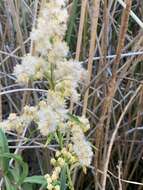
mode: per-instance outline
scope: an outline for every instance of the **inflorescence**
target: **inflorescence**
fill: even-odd
[[[81,63],[72,59],[68,59],[68,55],[69,49],[67,44],[64,39],[65,34],[67,27],[68,14],[65,1],[63,0],[47,0],[41,9],[37,21],[37,27],[32,29],[31,35],[31,39],[35,44],[35,55],[27,54],[22,58],[22,63],[15,66],[13,74],[14,74],[19,84],[26,85],[34,81],[40,80],[44,80],[48,82],[48,88],[46,96],[39,101],[38,105],[34,106],[30,106],[26,105],[23,110],[21,115],[12,112],[7,119],[0,123],[0,126],[5,130],[11,130],[21,134],[25,128],[29,126],[31,122],[34,122],[43,136],[48,136],[52,133],[56,133],[58,129],[63,136],[68,135],[70,138],[68,147],[64,148],[56,152],[55,157],[51,161],[54,168],[51,175],[47,174],[46,177],[48,185],[47,188],[53,190],[58,190],[60,187],[58,182],[61,170],[64,165],[73,165],[77,163],[85,167],[90,166],[93,154],[91,146],[84,134],[90,127],[88,119],[83,116],[81,117],[74,115],[70,118],[69,109],[66,102],[70,99],[74,102],[78,102],[80,95],[77,90],[79,84],[86,74],[87,74]]]

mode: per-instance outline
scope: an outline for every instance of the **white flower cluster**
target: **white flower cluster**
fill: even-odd
[[[42,79],[44,74],[44,69],[46,65],[46,63],[42,57],[31,56],[29,53],[28,55],[24,56],[22,60],[22,64],[20,65],[17,64],[14,69],[14,73],[13,74],[17,77],[17,81],[20,83],[25,83],[27,84],[29,80],[38,79]]]
[[[73,148],[74,152],[77,154],[79,161],[80,162],[82,166],[90,166],[92,160],[93,154],[92,149],[90,144],[86,139],[84,133],[85,132],[89,129],[89,123],[88,119],[87,119],[84,117],[78,117],[80,122],[81,122],[81,124],[77,124],[77,123],[73,121],[68,123],[71,128],[72,136],[72,142],[74,143]]]
[[[65,42],[62,42],[63,38],[64,38],[67,27],[67,23],[68,15],[67,10],[64,5],[65,5],[64,1],[61,2],[57,0],[50,0],[50,1],[46,3],[42,10],[38,19],[37,28],[32,30],[31,37],[36,43],[36,49],[40,54],[45,55],[47,56],[47,52],[55,49],[60,50],[60,51],[61,52],[54,51],[56,52],[53,51],[53,53],[58,53],[62,52],[61,50],[63,50],[64,54],[67,53],[67,48],[65,44]],[[58,45],[58,47],[55,46]],[[64,48],[65,46],[65,50]]]
[[[60,182],[59,182],[60,174],[64,166],[68,165],[72,165],[76,163],[78,160],[74,152],[73,151],[73,146],[74,145],[70,144],[65,148],[64,148],[60,151],[56,151],[55,157],[57,158],[51,158],[51,163],[54,167],[54,168],[51,175],[47,174],[46,173],[45,177],[47,181],[47,185],[48,183],[47,188],[49,190],[60,190]],[[59,186],[58,184],[59,183]]]
[[[90,166],[92,159],[93,154],[92,149],[90,143],[86,140],[84,135],[83,134],[82,129],[81,131],[80,127],[76,126],[74,126],[72,130],[72,134],[73,134],[72,140],[74,144],[73,148],[77,155],[81,164],[84,166]]]
[[[37,119],[37,107],[35,106],[36,107],[30,106],[32,107],[26,106],[25,105],[23,112],[23,114],[19,116],[18,117],[16,113],[11,113],[8,118],[8,119],[1,122],[0,123],[0,127],[7,131],[15,131],[16,129],[17,133],[21,134],[22,133],[24,128],[29,126],[28,125],[32,122],[30,121],[36,121]]]
[[[35,43],[35,50],[36,52],[34,56],[28,55],[30,54],[24,56],[20,65],[16,65],[14,69],[14,73],[19,83],[27,84],[29,80],[39,80],[44,79],[48,80],[50,87],[54,90],[61,96],[64,98],[71,97],[73,102],[77,102],[79,98],[77,91],[78,84],[82,78],[86,73],[82,66],[79,62],[72,60],[68,60],[67,57],[69,49],[65,41],[64,40],[67,24],[68,15],[64,0],[51,0],[46,2],[39,14],[39,17],[37,23],[37,27],[32,30],[31,34],[31,38]]]
[[[50,133],[56,131],[58,125],[62,122],[64,122],[67,117],[67,110],[64,101],[64,99],[62,99],[53,91],[49,90],[48,93],[47,97],[45,101],[44,100],[39,103],[39,108],[37,114],[38,112],[38,127],[42,135],[46,136]]]
[[[70,133],[72,133],[72,137],[73,149],[76,154],[81,165],[85,166],[89,166],[91,163],[93,153],[91,147],[89,143],[85,138],[84,134],[90,127],[88,119],[84,117],[77,117],[79,122],[70,121],[70,117],[67,116],[68,109],[65,102],[71,97],[73,102],[78,102],[79,96],[77,89],[79,83],[84,77],[86,72],[85,71],[80,63],[74,60],[68,60],[67,57],[69,48],[64,40],[65,32],[66,31],[68,15],[64,0],[47,0],[43,7],[40,11],[39,16],[37,23],[37,27],[31,31],[31,38],[35,43],[35,55],[28,54],[24,56],[20,65],[16,65],[14,69],[14,73],[19,83],[28,84],[29,81],[39,80],[43,79],[48,81],[49,86],[49,90],[47,92],[47,97],[39,102],[37,106],[33,107],[25,106],[23,112],[19,117],[14,113],[10,114],[7,120],[0,123],[0,126],[6,130],[16,130],[20,135],[23,131],[23,129],[29,125],[31,121],[35,122],[42,135],[47,136],[57,130],[57,127],[62,128],[61,133],[65,126],[70,129]],[[65,155],[73,159],[72,154],[65,151]]]
[[[20,116],[18,116],[14,113],[11,113],[8,118],[8,119],[0,123],[0,127],[1,127],[6,130],[17,131],[17,133],[21,134],[26,126],[27,128],[29,124],[33,121],[38,124],[38,128],[43,136],[47,136],[49,133],[57,131],[56,130],[58,125],[63,122],[67,119],[67,110],[63,99],[59,99],[59,96],[54,92],[49,90],[47,96],[48,97],[44,100],[40,101],[38,105],[34,107],[35,106],[25,106],[23,112]]]
[[[43,135],[47,135],[51,132],[55,131],[58,124],[63,121],[66,117],[67,110],[65,104],[65,100],[71,96],[73,102],[77,102],[80,96],[77,91],[78,84],[85,72],[82,66],[79,62],[72,60],[67,60],[66,55],[67,57],[68,51],[68,47],[66,43],[63,39],[64,38],[67,24],[67,19],[68,17],[67,10],[65,7],[65,0],[51,0],[46,2],[40,13],[37,23],[37,28],[32,30],[31,35],[31,39],[35,41],[35,45],[36,55],[32,56],[28,54],[22,60],[22,65],[16,65],[14,69],[14,75],[16,76],[19,83],[28,83],[29,80],[33,80],[44,79],[48,80],[51,90],[48,90],[48,95],[43,105],[41,101],[38,111],[38,127]]]

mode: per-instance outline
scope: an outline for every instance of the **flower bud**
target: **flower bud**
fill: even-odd
[[[52,157],[51,161],[50,161],[53,166],[56,164],[56,160],[53,158]]]
[[[63,158],[58,158],[58,162],[60,166],[64,166],[65,162]]]
[[[60,186],[58,185],[57,184],[54,188],[54,190],[60,190]]]

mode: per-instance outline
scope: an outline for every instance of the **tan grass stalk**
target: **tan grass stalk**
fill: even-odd
[[[129,169],[131,161],[132,153],[133,153],[134,143],[135,139],[136,141],[137,133],[137,129],[133,135],[132,142],[133,143],[131,143],[129,151],[128,156],[125,167],[123,177],[124,175],[125,180],[126,179],[129,173]],[[143,87],[142,85],[142,90],[140,91],[139,104],[139,108],[137,114],[136,122],[135,127],[136,128],[142,124],[142,119],[143,121],[141,114],[143,111]],[[127,189],[127,186],[126,187]]]
[[[143,23],[135,13],[131,10],[130,9],[130,14],[131,16],[138,25],[143,29]],[[123,0],[116,0],[125,8],[126,6],[126,2],[125,4]]]
[[[17,12],[18,12],[15,7],[14,2],[15,1],[7,0],[6,1],[8,5],[9,3],[9,8],[10,8],[13,19],[14,20],[15,28],[17,36],[17,40],[20,46],[21,46],[21,50],[23,55],[25,54],[25,47],[23,41],[23,37],[20,26],[19,21],[19,16]]]
[[[129,17],[129,13],[131,9],[132,0],[127,0],[126,6],[127,4],[126,8],[123,13],[122,18],[120,31],[118,44],[116,52],[116,56],[117,55],[113,64],[113,78],[116,77],[116,72],[118,68],[119,62],[120,64],[121,53],[124,46],[126,31],[127,33],[128,23]]]
[[[75,58],[78,62],[79,61],[81,49],[82,41],[82,37],[84,25],[85,17],[87,2],[87,0],[83,0],[82,3],[81,7],[80,20],[78,35],[77,44],[76,50],[76,54]],[[72,101],[72,100],[71,98],[70,108],[70,112],[72,112],[73,108],[73,104],[74,105]]]
[[[120,160],[119,163],[117,167],[118,171],[118,180],[119,186],[119,190],[120,190],[124,189],[122,188],[121,175],[122,171],[121,173],[122,163]]]
[[[9,52],[9,56],[7,53],[8,57],[7,55],[0,63],[0,66],[7,62],[8,60],[9,59],[14,56],[16,58],[14,54],[15,54],[19,51],[21,47],[19,46],[15,49],[10,53]],[[24,44],[27,44],[30,40],[30,38],[27,38],[24,42]]]
[[[106,64],[106,57],[107,53],[108,39],[108,33],[109,23],[109,19],[108,0],[104,0],[104,6],[103,21],[104,25],[103,30],[102,40],[102,44],[101,49],[102,47],[103,58],[102,62],[103,68]]]
[[[29,98],[31,94],[31,92],[24,92],[23,96],[22,105],[22,110],[23,108],[27,103],[28,105]],[[36,0],[35,3],[35,12],[33,21],[32,28],[35,28],[36,26],[36,21],[38,9],[38,1],[40,0]],[[30,50],[30,54],[34,56],[35,54],[36,48],[35,50],[36,45],[34,41],[32,39],[31,41]],[[41,7],[41,10],[44,5],[45,1],[42,1],[40,9]],[[29,83],[27,87],[31,87],[32,84]],[[35,93],[34,91],[33,93]]]
[[[128,27],[129,13],[131,9],[131,4],[132,4],[131,0],[127,0],[127,4],[126,8],[123,12],[121,22],[121,24],[119,38],[116,53],[116,57],[113,63],[113,68],[111,81],[109,81],[107,95],[103,104],[102,111],[102,115],[101,113],[100,119],[97,125],[96,136],[95,134],[96,140],[95,138],[97,148],[100,148],[102,136],[103,134],[103,129],[106,118],[107,120],[107,115],[110,119],[110,115],[107,113],[111,113],[112,100],[115,94],[117,87],[116,81],[117,75],[117,71],[120,61],[122,50],[124,46],[125,37],[126,33]],[[105,189],[106,183],[106,179],[104,179],[108,176],[103,175],[103,178],[101,178],[101,184],[103,184],[103,190]],[[99,156],[97,155],[95,158],[95,169],[97,169],[98,165]],[[107,122],[109,126],[109,121],[107,121]],[[104,160],[103,163],[104,165]],[[107,125],[106,127],[108,127]]]
[[[117,55],[114,61],[113,66],[113,70],[112,77],[111,81],[109,85],[107,99],[106,97],[105,104],[104,113],[101,118],[102,118],[101,123],[104,124],[105,116],[108,111],[110,107],[111,109],[112,99],[115,94],[117,87],[116,81],[117,75],[117,71],[119,63],[120,63],[121,53],[124,46],[125,37],[127,30],[128,26],[129,14],[131,9],[132,1],[130,0],[126,0],[126,7],[124,11],[123,12],[121,22],[120,32],[119,37],[118,44],[116,52]],[[113,133],[109,146],[107,153],[106,161],[103,167],[105,168],[103,169],[104,173],[101,182],[102,186],[102,190],[105,190],[106,186],[106,182],[108,166],[110,158],[110,156],[112,148],[116,135],[117,131],[118,131],[119,125],[121,121],[117,124],[115,131]],[[119,118],[122,118],[122,114],[121,117]],[[100,127],[102,127],[101,125]],[[140,88],[139,89],[140,91]],[[137,92],[138,94],[138,91]],[[126,108],[125,109],[126,111]]]
[[[107,62],[106,58],[107,52],[108,35],[109,17],[109,7],[108,0],[104,0],[104,5],[103,22],[103,30],[101,42],[102,58],[99,63],[99,68],[98,72],[99,74],[101,70],[106,67]],[[103,161],[99,158],[102,157],[100,150],[104,135],[104,131],[103,128],[97,128],[95,137],[96,147],[98,150],[95,154],[95,167],[97,172],[97,168],[101,168],[102,162]],[[95,86],[100,86],[100,84],[103,84],[105,80],[106,82],[106,77],[105,72],[103,72],[98,79],[99,80],[96,80]],[[96,172],[95,183],[96,184],[101,180],[99,179],[101,175],[97,173]],[[96,108],[99,100],[97,96],[95,96],[94,103],[94,108]],[[102,91],[104,95],[104,98],[106,95],[106,90],[105,86],[104,86]],[[106,131],[105,137],[106,136],[105,140],[106,140],[108,136],[108,132]],[[107,145],[105,142],[104,150],[108,149],[107,148]],[[98,186],[97,188],[94,189],[98,189]]]
[[[88,82],[90,82],[92,74],[93,56],[94,57],[96,42],[97,29],[98,23],[99,12],[100,6],[100,0],[94,0],[93,3],[93,14],[92,19],[91,32],[91,36],[90,47],[89,52],[88,67],[88,72],[89,76],[88,78]],[[83,110],[83,115],[87,114],[86,113],[88,101],[89,91],[89,87],[86,92],[84,97]]]
[[[120,180],[121,182],[131,184],[140,186],[141,189],[139,190],[142,190],[143,184],[143,183],[141,183],[136,181],[132,181],[120,178]],[[115,175],[110,171],[107,172],[114,178],[118,180],[119,180],[119,177]],[[103,174],[103,172],[99,171],[99,172]],[[109,178],[109,175],[108,176]]]
[[[82,2],[81,9],[80,21],[78,34],[77,45],[76,50],[76,54],[75,59],[78,60],[79,60],[80,56],[81,47],[82,41],[82,37],[84,25],[85,16],[87,3],[87,0],[83,0]]]
[[[141,83],[134,93],[134,95],[133,95],[124,109],[118,121],[115,129],[111,137],[111,140],[110,141],[108,150],[106,159],[107,159],[105,163],[103,173],[103,177],[102,190],[105,190],[106,188],[106,182],[108,167],[110,159],[110,157],[112,149],[116,136],[117,133],[121,123],[127,111],[131,105],[138,94],[142,88],[142,84]]]

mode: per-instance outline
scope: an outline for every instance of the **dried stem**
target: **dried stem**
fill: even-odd
[[[100,4],[100,0],[94,0],[93,3],[93,14],[92,19],[91,32],[91,36],[90,47],[89,51],[88,66],[88,72],[89,76],[88,77],[88,81],[92,80],[91,79],[92,73],[92,69],[93,59],[95,51],[96,39],[97,32],[98,20],[99,14]],[[87,90],[84,97],[83,111],[83,115],[87,114],[86,113],[87,106],[88,102],[89,90],[88,88]]]

